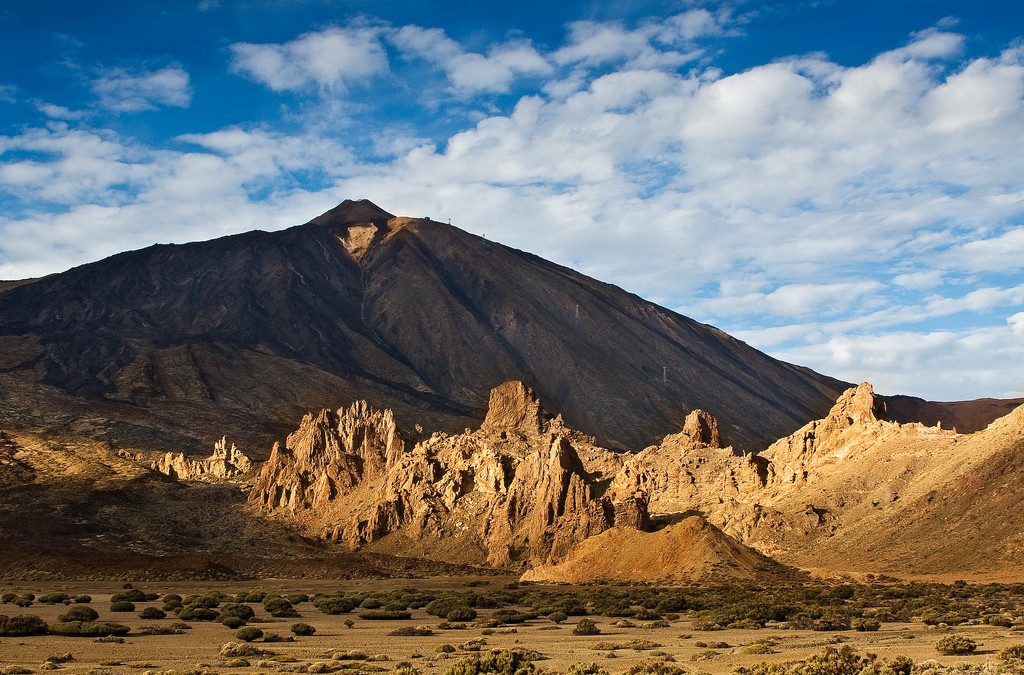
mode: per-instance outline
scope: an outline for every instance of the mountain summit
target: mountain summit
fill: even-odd
[[[396,422],[455,431],[484,419],[489,390],[506,380],[524,381],[570,424],[612,447],[639,449],[680,428],[689,412],[699,407],[717,417],[724,440],[739,448],[756,449],[824,414],[847,384],[772,358],[717,330],[566,268],[430,219],[396,217],[366,200],[347,201],[306,224],[277,232],[257,231],[186,245],[154,245],[0,291],[1,404],[9,417],[32,421],[61,415],[72,424],[87,424],[77,410],[105,420],[91,431],[119,446],[197,452],[225,434],[259,456],[304,412],[359,399],[395,410]]]

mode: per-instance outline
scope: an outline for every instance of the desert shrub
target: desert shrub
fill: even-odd
[[[880,629],[881,623],[878,619],[869,617],[867,618],[855,618],[850,621],[850,627],[855,630],[860,632],[869,631],[876,631]]]
[[[248,644],[232,642],[229,642],[222,645],[219,655],[225,658],[235,658],[266,655],[267,652],[252,645]]]
[[[222,616],[227,617],[235,617],[245,622],[249,621],[255,617],[255,612],[249,605],[233,602],[231,603],[226,603],[219,608]]]
[[[210,608],[217,608],[221,603],[221,599],[220,594],[210,593],[199,595],[190,595],[183,599],[182,603],[187,606]]]
[[[166,617],[166,612],[158,608],[151,606],[143,608],[139,615],[140,618],[149,620],[156,619],[162,619]]]
[[[600,634],[601,632],[594,620],[589,618],[582,618],[576,625],[572,631],[574,635],[583,636]]]
[[[283,636],[278,634],[272,633],[266,633],[264,636],[263,641],[268,643],[273,642],[289,642],[294,641],[294,636]]]
[[[314,600],[313,603],[316,608],[325,614],[334,615],[350,612],[357,604],[350,598],[335,596],[326,596]]]
[[[294,608],[291,602],[282,597],[276,596],[274,597],[268,597],[264,602],[264,608],[271,616],[279,618],[290,617],[296,617],[300,615]]]
[[[985,622],[990,625],[1008,628],[1013,625],[1012,619],[1003,615],[989,615],[984,618]]]
[[[82,594],[77,596],[73,599],[74,603],[81,604],[87,604],[92,601],[92,597],[87,594]]]
[[[13,602],[17,596],[17,594],[12,592],[8,592],[0,596],[0,601],[4,604],[9,604]]]
[[[490,618],[491,622],[497,624],[520,624],[532,619],[537,618],[535,614],[523,612],[512,609],[500,609],[492,614]]]
[[[294,605],[309,601],[309,595],[302,593],[295,593],[287,596],[287,600]]]
[[[99,618],[99,613],[93,608],[83,605],[69,607],[69,609],[58,617],[58,621],[62,622],[79,621],[86,621],[84,622],[94,621]]]
[[[351,629],[354,625],[355,622],[351,619],[345,619],[344,624],[347,628]]]
[[[218,611],[208,607],[189,605],[180,608],[177,612],[177,616],[184,621],[216,621],[220,615]]]
[[[687,670],[680,666],[675,665],[664,660],[656,659],[649,659],[633,666],[625,671],[625,675],[687,675]]]
[[[46,604],[58,604],[67,602],[70,600],[70,596],[66,593],[52,592],[39,597],[39,602]]]
[[[137,608],[133,602],[125,600],[111,602],[110,611],[115,612],[132,612]]]
[[[953,635],[947,635],[937,641],[935,647],[940,654],[948,656],[955,655],[969,655],[975,652],[977,645],[972,639],[961,636]]]
[[[1011,662],[1024,662],[1024,644],[1019,644],[1015,645],[1011,645],[1000,652],[999,657],[1001,660]]]
[[[31,606],[35,597],[34,594],[27,594],[25,595],[21,595],[14,598],[13,603],[17,606],[23,608]]]
[[[432,629],[426,626],[408,626],[393,630],[386,634],[390,636],[429,636],[434,634]]]
[[[267,598],[267,593],[262,591],[252,591],[244,594],[240,594],[236,599],[237,602],[257,603],[261,603]]]
[[[461,622],[471,621],[477,618],[477,611],[467,606],[461,606],[451,610],[445,617],[448,621]]]
[[[568,615],[564,612],[560,611],[556,611],[547,615],[547,618],[551,621],[556,624],[560,624],[568,619]]]
[[[161,599],[164,603],[169,603],[184,604],[182,596],[173,593],[164,595]]]
[[[530,675],[536,672],[536,668],[529,659],[530,654],[522,650],[510,649],[508,650],[495,650],[485,653],[468,655],[459,659],[451,666],[445,670],[444,675],[476,675],[481,674],[510,675]]]
[[[117,623],[96,621],[90,622],[73,621],[53,624],[49,626],[49,633],[69,637],[95,637],[120,636],[128,634],[131,629],[127,626]]]
[[[221,623],[225,626],[230,629],[236,629],[246,625],[246,621],[236,616],[226,616],[222,618]]]
[[[304,622],[293,623],[289,630],[296,636],[310,636],[316,634],[316,628]]]
[[[609,675],[608,671],[593,663],[588,664],[582,663],[577,663],[569,668],[567,675]]]
[[[261,638],[265,635],[262,630],[258,628],[246,626],[238,629],[234,634],[236,638],[245,642],[251,642]]]
[[[14,637],[43,634],[47,633],[47,625],[40,617],[33,615],[20,615],[11,617],[0,615],[0,636],[9,637]]]
[[[404,610],[398,611],[383,609],[366,609],[358,614],[359,618],[366,620],[407,620],[411,618],[411,613]]]
[[[360,603],[359,607],[366,609],[376,609],[382,607],[382,602],[378,598],[374,597],[367,597]]]
[[[118,602],[122,601],[133,602],[145,602],[159,599],[155,594],[148,594],[138,589],[133,588],[118,594],[114,594],[111,598],[111,602]]]
[[[737,675],[855,675],[872,673],[871,667],[875,665],[871,661],[860,656],[846,644],[839,648],[827,647],[821,652],[802,661],[779,663],[764,662],[748,667],[740,667],[733,672]],[[895,673],[886,673],[886,675],[895,675]]]

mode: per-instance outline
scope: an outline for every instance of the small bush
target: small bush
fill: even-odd
[[[881,623],[878,619],[872,618],[855,618],[850,621],[850,627],[856,631],[865,632],[876,631],[880,629]]]
[[[426,626],[407,626],[388,632],[387,636],[429,636],[434,634],[432,629]]]
[[[125,600],[111,602],[110,609],[111,612],[134,612],[136,608],[135,604],[133,602]]]
[[[13,602],[16,598],[17,594],[10,592],[4,594],[0,597],[0,601],[4,604],[9,604]]]
[[[97,620],[99,616],[98,612],[94,609],[87,606],[81,605],[72,607],[58,617],[58,621],[63,622],[79,621],[88,622]]]
[[[130,633],[130,627],[121,624],[108,622],[89,622],[72,621],[49,625],[49,633],[69,637],[92,637],[121,636]]]
[[[39,598],[39,602],[46,604],[60,604],[70,600],[70,596],[65,593],[53,592],[44,595]]]
[[[160,599],[165,603],[184,604],[181,596],[177,594],[166,594]]]
[[[473,675],[484,674],[507,675],[531,675],[537,671],[530,658],[530,654],[522,650],[493,650],[486,653],[469,655],[461,658],[446,670],[443,675]]]
[[[372,597],[367,597],[360,603],[359,607],[366,609],[376,609],[382,607],[382,603],[378,598]]]
[[[1012,645],[1006,648],[999,654],[999,658],[1004,661],[1013,662],[1024,662],[1024,644],[1018,644],[1016,645]]]
[[[255,617],[255,612],[249,605],[238,603],[225,603],[220,609],[222,616],[227,617],[235,617],[241,619],[244,623]]]
[[[295,593],[287,596],[287,599],[292,605],[296,605],[309,600],[309,595],[302,593]]]
[[[296,617],[300,615],[294,609],[292,604],[286,599],[282,597],[270,597],[264,600],[264,608],[271,616],[279,618],[290,617]]]
[[[73,599],[74,603],[81,604],[87,604],[92,601],[92,597],[87,594],[82,594],[77,596]]]
[[[246,625],[246,621],[236,616],[227,616],[222,618],[221,623],[225,626],[230,629],[237,629],[242,627]]]
[[[141,590],[135,589],[130,589],[124,592],[115,594],[111,597],[111,603],[120,602],[145,602],[149,600],[149,596]]]
[[[476,619],[478,615],[475,610],[467,606],[454,607],[445,617],[448,621],[461,622],[472,621]]]
[[[582,618],[576,625],[572,631],[574,635],[582,636],[593,635],[597,635],[601,633],[594,620],[589,618]]]
[[[957,655],[968,655],[972,654],[976,651],[977,645],[972,639],[961,636],[953,635],[947,635],[936,642],[935,647],[940,654],[948,656]]]
[[[290,628],[290,631],[297,636],[310,636],[316,634],[316,628],[304,622],[294,623]]]
[[[334,615],[350,612],[355,606],[354,601],[348,598],[335,596],[327,596],[316,599],[313,603],[316,608],[325,614]]]
[[[560,611],[556,611],[547,615],[547,618],[551,621],[556,624],[560,624],[568,619],[567,613]],[[576,665],[582,665],[581,663]]]
[[[245,642],[251,642],[261,638],[265,635],[262,630],[258,628],[246,626],[238,629],[235,633],[236,638]]]
[[[13,602],[16,606],[24,608],[29,607],[33,604],[34,596],[33,594],[24,595],[18,596],[14,598]]]
[[[15,637],[45,634],[47,631],[47,625],[40,617],[32,615],[21,615],[11,617],[0,615],[0,636]]]
[[[180,619],[187,621],[216,621],[220,616],[218,611],[212,608],[190,605],[177,610],[177,614]]]
[[[359,618],[366,620],[407,620],[411,618],[411,613],[407,611],[398,611],[383,609],[367,609],[358,614]]]
[[[166,617],[166,612],[158,608],[151,606],[147,606],[139,614],[139,618],[148,620],[157,619],[162,619]]]

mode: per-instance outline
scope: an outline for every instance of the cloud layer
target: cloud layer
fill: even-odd
[[[543,46],[518,33],[470,48],[437,26],[401,25],[366,17],[273,43],[233,42],[223,68],[279,97],[282,116],[178,134],[160,147],[74,116],[78,106],[50,102],[55,120],[0,137],[0,199],[10,206],[0,218],[0,279],[36,275],[151,242],[202,238],[259,227],[266,230],[303,222],[345,198],[370,198],[392,212],[436,217],[582,270],[732,333],[780,357],[850,381],[872,380],[880,390],[949,400],[988,396],[1024,396],[1024,188],[1024,161],[1015,140],[1024,137],[1024,48],[1008,44],[999,54],[971,55],[964,35],[926,27],[862,63],[843,66],[822,53],[787,56],[726,73],[715,58],[751,28],[725,10],[699,8],[659,20],[571,23],[561,44]],[[195,94],[183,66],[150,71],[107,70],[90,84],[99,109],[122,113],[189,105]]]

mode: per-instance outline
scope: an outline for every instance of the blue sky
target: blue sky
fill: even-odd
[[[97,3],[9,0],[0,7],[0,279],[39,276],[151,243],[196,240],[257,228],[278,229],[306,221],[346,198],[368,198],[393,213],[434,217],[581,270],[735,335],[768,353],[850,381],[872,381],[879,391],[943,400],[1024,395],[1024,8],[1011,1],[865,0],[754,2],[478,2],[213,0]]]

